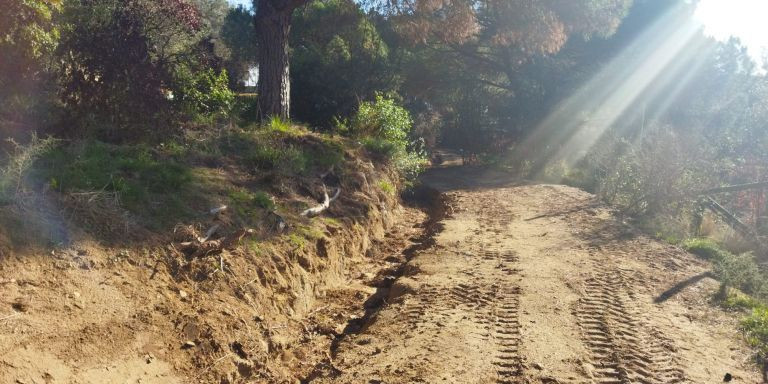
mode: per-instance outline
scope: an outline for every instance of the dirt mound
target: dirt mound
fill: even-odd
[[[4,254],[0,267],[0,325],[0,382],[35,383],[197,383],[294,382],[327,358],[325,352],[353,318],[364,316],[364,303],[376,290],[384,278],[375,271],[397,270],[405,260],[397,257],[422,231],[423,214],[415,209],[401,207],[391,189],[397,188],[397,178],[389,169],[349,154],[344,164],[335,168],[333,184],[343,190],[340,196],[320,217],[308,218],[298,215],[303,206],[314,204],[311,196],[323,182],[280,175],[282,192],[275,200],[282,225],[271,225],[269,211],[259,220],[228,219],[204,214],[211,206],[200,207],[200,218],[177,227],[177,232],[152,238],[169,239],[156,246],[107,247],[84,236],[65,247]],[[199,251],[212,241],[225,245]],[[197,243],[198,249],[183,249],[185,243]],[[254,225],[251,232],[241,233],[249,224]],[[222,182],[238,181],[231,175]],[[216,224],[216,232],[205,233]]]

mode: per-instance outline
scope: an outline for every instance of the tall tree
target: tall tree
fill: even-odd
[[[254,5],[256,9],[255,21],[257,33],[257,42],[259,62],[258,96],[258,110],[261,117],[277,116],[286,119],[290,117],[290,98],[289,39],[292,14],[296,8],[309,2],[311,0],[254,0]]]
[[[530,56],[555,53],[564,45],[570,35],[591,36],[612,34],[627,11],[632,0],[558,0],[552,1],[522,0],[371,0],[372,5],[381,5],[380,9],[391,15],[402,33],[415,42],[438,44],[443,48],[473,60],[479,69],[488,69],[507,79]],[[311,0],[255,0],[259,56],[259,107],[261,116],[278,116],[286,118],[290,115],[289,95],[290,89],[288,38],[293,10]],[[486,77],[481,80],[488,85],[503,88],[509,85],[497,83],[495,78]]]

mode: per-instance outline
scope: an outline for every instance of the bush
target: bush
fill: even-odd
[[[382,191],[390,195],[394,195],[395,193],[395,187],[389,182],[385,180],[380,180],[377,184]]]
[[[76,129],[78,133],[96,133],[101,140],[119,141],[166,134],[161,128],[171,129],[170,122],[178,117],[178,104],[170,100],[168,93],[185,87],[176,85],[177,78],[185,78],[184,72],[192,68],[206,67],[206,53],[200,42],[204,34],[201,16],[195,6],[185,1],[163,0],[142,0],[122,1],[101,0],[97,1],[63,1],[61,37],[58,49],[59,72],[61,87],[59,94],[74,123],[69,126]],[[185,76],[190,84],[201,83],[193,76]]]
[[[766,290],[767,286],[765,277],[760,270],[751,252],[737,255],[726,253],[724,259],[717,261],[714,265],[714,270],[715,274],[721,282],[723,287],[720,292],[724,297],[728,287],[733,287],[758,298],[767,299]]]
[[[394,100],[378,95],[374,103],[366,102],[361,104],[358,111],[350,121],[350,133],[361,138],[364,146],[371,153],[392,162],[402,175],[408,179],[415,178],[427,163],[427,156],[424,147],[423,140],[419,139],[409,142],[409,135],[413,122],[408,111],[396,104]]]
[[[290,121],[286,121],[277,116],[270,117],[265,126],[268,130],[280,132],[284,133],[288,133],[293,131],[293,126]]]
[[[583,179],[581,183],[589,190],[594,190],[604,200],[628,214],[636,216],[652,216],[662,214],[674,214],[685,205],[680,204],[690,192],[702,189],[703,178],[707,173],[699,168],[695,138],[680,136],[660,127],[646,131],[643,136],[635,138],[618,138],[608,135],[597,145],[595,150],[579,165]]]
[[[703,238],[692,238],[684,241],[682,245],[684,249],[706,260],[715,261],[720,261],[727,257],[728,252],[722,249],[714,240]]]
[[[234,105],[234,94],[228,87],[228,79],[227,72],[223,70],[217,74],[212,68],[195,73],[185,68],[177,72],[177,87],[174,93],[174,100],[181,104],[183,110],[193,117],[206,119],[228,116]]]
[[[722,284],[718,295],[721,300],[727,301],[730,296],[728,288],[734,288],[760,299],[768,299],[768,280],[759,267],[754,257],[751,253],[734,254],[723,249],[714,240],[698,238],[684,241],[682,245],[688,251],[702,258],[712,262],[715,275]]]
[[[49,152],[54,147],[56,143],[55,139],[51,138],[40,139],[34,134],[29,143],[25,145],[21,145],[9,138],[9,142],[13,145],[13,151],[7,159],[7,164],[0,171],[0,201],[3,205],[20,203],[21,199],[28,191],[26,178],[34,163],[42,156]]]
[[[759,353],[764,356],[768,355],[768,307],[763,306],[753,309],[751,315],[742,321],[742,330],[744,333],[749,344],[758,349]]]
[[[408,111],[397,105],[393,99],[377,95],[374,103],[365,102],[360,105],[358,110],[351,121],[352,129],[352,134],[364,137],[373,137],[386,140],[404,147],[407,143],[408,135],[412,127],[413,122]]]

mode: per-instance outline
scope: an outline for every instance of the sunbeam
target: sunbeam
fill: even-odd
[[[696,60],[707,47],[705,39],[695,39],[700,35],[701,25],[691,18],[689,10],[682,6],[674,8],[649,27],[633,42],[591,79],[558,105],[518,147],[530,150],[536,150],[536,154],[526,153],[526,157],[539,165],[536,170],[539,175],[549,165],[561,162],[572,164],[585,155],[608,129],[617,125],[621,119],[626,117],[633,108],[642,108],[642,100],[662,99],[661,104],[668,106],[696,72],[700,63]]]

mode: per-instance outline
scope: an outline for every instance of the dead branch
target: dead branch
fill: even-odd
[[[199,243],[203,243],[209,240],[213,234],[215,234],[217,230],[218,230],[220,226],[219,224],[215,224],[207,231],[204,237],[199,239]]]
[[[304,211],[300,214],[302,216],[313,217],[318,215],[330,207],[330,203],[337,199],[341,192],[341,188],[337,188],[337,190],[333,197],[329,197],[326,186],[323,183],[324,198],[324,202],[317,206],[308,209]]]
[[[224,211],[228,209],[228,206],[226,205],[221,205],[221,206],[213,208],[209,211],[209,214],[214,215],[215,215]]]
[[[709,189],[701,191],[694,192],[693,195],[699,196],[704,195],[708,195],[727,192],[733,192],[754,189],[768,188],[768,181],[762,181],[764,182],[759,182],[726,186]]]
[[[203,242],[198,242],[197,244],[193,244],[195,251],[191,254],[191,258],[203,257],[212,254],[217,254],[226,249],[230,249],[237,245],[241,241],[244,236],[254,234],[254,229],[241,229],[233,233],[220,239],[210,240]]]

